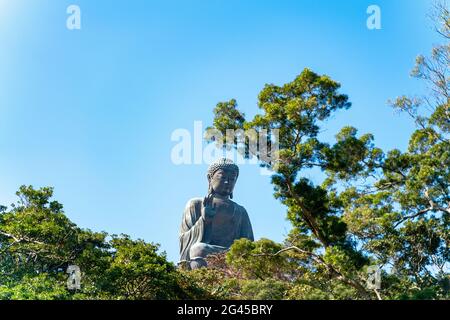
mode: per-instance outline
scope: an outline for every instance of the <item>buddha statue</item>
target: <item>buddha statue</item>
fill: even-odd
[[[207,266],[205,258],[209,255],[223,252],[228,250],[235,240],[243,238],[254,240],[252,228],[249,218],[245,208],[232,201],[233,195],[233,190],[239,174],[239,167],[230,160],[225,158],[221,158],[210,165],[207,174],[209,189],[207,196],[203,198],[194,198],[189,200],[185,208],[182,220],[179,239],[180,239],[180,263],[185,263],[188,269],[194,269]]]

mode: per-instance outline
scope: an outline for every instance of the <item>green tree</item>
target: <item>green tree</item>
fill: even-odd
[[[267,84],[258,96],[258,106],[261,112],[248,122],[244,114],[239,111],[235,100],[218,104],[214,111],[214,127],[226,137],[226,129],[251,129],[263,136],[266,131],[269,145],[274,142],[269,130],[279,129],[279,151],[270,158],[264,156],[264,149],[238,149],[238,138],[216,141],[220,146],[237,148],[245,157],[257,157],[261,165],[271,170],[275,196],[287,209],[287,217],[292,222],[293,228],[284,244],[284,248],[267,254],[255,254],[253,245],[239,241],[234,244],[229,253],[229,267],[239,267],[248,278],[261,273],[261,266],[270,267],[274,258],[280,259],[292,267],[290,271],[291,285],[285,296],[296,299],[322,298],[327,299],[402,299],[449,298],[449,260],[450,150],[449,61],[450,51],[448,41],[450,34],[449,12],[445,2],[438,2],[435,8],[436,31],[443,36],[446,43],[435,47],[430,58],[419,56],[412,75],[429,83],[431,91],[427,97],[400,97],[392,103],[395,108],[410,115],[419,128],[411,135],[408,151],[392,150],[386,153],[374,146],[374,137],[370,134],[358,135],[357,129],[345,126],[336,136],[336,142],[331,144],[318,140],[320,129],[334,112],[351,107],[347,96],[339,92],[340,84],[327,77],[306,69],[294,80],[282,86]],[[368,290],[365,284],[368,265],[378,264],[383,267],[383,286],[381,290]],[[305,177],[306,170],[316,167],[323,171],[326,177],[321,184],[315,185]],[[251,135],[246,142],[248,147],[252,141]]]
[[[133,240],[127,235],[109,236],[104,232],[99,233],[79,228],[67,218],[60,203],[51,200],[53,188],[35,189],[31,186],[22,186],[17,193],[19,200],[9,211],[5,206],[0,209],[0,299],[176,299],[201,297],[204,293],[190,279],[178,272],[173,264],[167,261],[165,253],[159,253],[159,246],[142,240]],[[68,277],[66,270],[69,265],[78,265],[82,272],[82,290],[72,291],[68,290],[66,284]]]
[[[330,275],[343,281],[354,288],[363,297],[369,296],[357,274],[368,261],[355,247],[347,233],[347,227],[342,218],[342,208],[337,203],[335,194],[327,190],[328,181],[322,186],[316,186],[302,175],[302,170],[314,167],[320,168],[331,175],[336,174],[343,178],[362,173],[366,167],[365,162],[372,163],[379,159],[380,151],[371,146],[372,136],[356,137],[356,131],[352,128],[345,128],[338,136],[338,142],[332,146],[318,140],[320,125],[330,117],[333,112],[351,107],[347,96],[338,92],[340,85],[328,77],[318,75],[306,68],[295,80],[282,86],[266,85],[258,96],[258,106],[263,112],[250,121],[243,120],[244,115],[239,112],[234,101],[219,104],[215,110],[214,127],[225,135],[229,125],[233,128],[252,129],[259,133],[275,129],[279,129],[279,152],[277,162],[267,161],[261,154],[262,150],[251,150],[243,155],[250,157],[255,156],[261,161],[261,165],[273,170],[272,182],[275,188],[275,195],[288,209],[288,217],[295,228],[289,240],[291,249],[297,252],[293,258],[299,258],[314,268],[322,269]],[[237,147],[236,141],[225,141],[225,145]],[[254,265],[267,265],[264,261]],[[225,110],[225,105],[233,111]],[[234,245],[231,252],[238,249]]]

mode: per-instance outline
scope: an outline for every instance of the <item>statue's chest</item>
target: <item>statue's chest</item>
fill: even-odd
[[[213,220],[213,225],[216,226],[224,226],[226,225],[230,227],[235,223],[235,215],[231,212],[227,211],[223,211],[217,210],[217,212]]]
[[[212,236],[217,240],[221,239],[226,240],[230,240],[227,238],[233,238],[236,232],[238,223],[238,214],[236,206],[233,203],[221,201],[213,201],[216,206],[216,214],[213,219],[212,224]]]
[[[219,199],[219,200],[214,199],[213,203],[215,206],[216,210],[216,214],[214,218],[213,222],[220,223],[232,222],[235,218],[236,214],[236,207],[234,203],[225,201]]]

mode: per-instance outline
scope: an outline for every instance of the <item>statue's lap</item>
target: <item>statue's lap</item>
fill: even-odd
[[[220,253],[226,251],[228,248],[220,246],[208,244],[202,242],[198,242],[193,245],[190,249],[190,254],[191,260],[189,263],[190,269],[195,269],[208,266],[207,265],[205,258],[209,255]]]
[[[226,251],[228,248],[221,246],[209,244],[201,242],[200,242],[193,244],[190,250],[190,257],[194,259],[197,258],[206,258],[208,255],[220,253]]]

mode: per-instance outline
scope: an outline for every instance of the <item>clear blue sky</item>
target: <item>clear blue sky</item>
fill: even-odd
[[[375,135],[377,145],[387,149],[397,148],[404,149],[413,127],[407,116],[397,116],[385,102],[399,95],[424,92],[423,84],[408,76],[416,56],[421,53],[427,54],[436,41],[426,16],[430,0],[264,1],[248,0],[156,1],[138,0],[118,1],[95,0],[0,0],[0,203],[8,205],[15,200],[14,194],[20,185],[54,186],[56,199],[64,204],[67,215],[81,227],[112,233],[123,233],[160,244],[173,262],[178,259],[178,233],[183,209],[188,198],[207,194],[206,165],[176,166],[171,162],[171,133],[178,128],[193,130],[193,122],[200,119],[206,125],[211,125],[213,108],[217,102],[236,98],[241,109],[250,117],[257,113],[256,98],[265,83],[281,84],[290,81],[306,67],[328,75],[342,84],[342,92],[348,94],[354,106],[350,110],[339,112],[326,125],[322,137],[329,141],[341,127],[348,124]],[[285,219],[285,209],[274,199],[269,177],[260,175],[258,166],[244,165],[235,190],[235,200],[246,207],[252,221],[256,238],[266,237],[281,242],[291,226]],[[82,12],[82,30],[69,31],[66,27],[66,8],[71,4],[79,5]],[[382,13],[382,29],[370,31],[366,27],[366,8],[373,3],[379,5]]]

